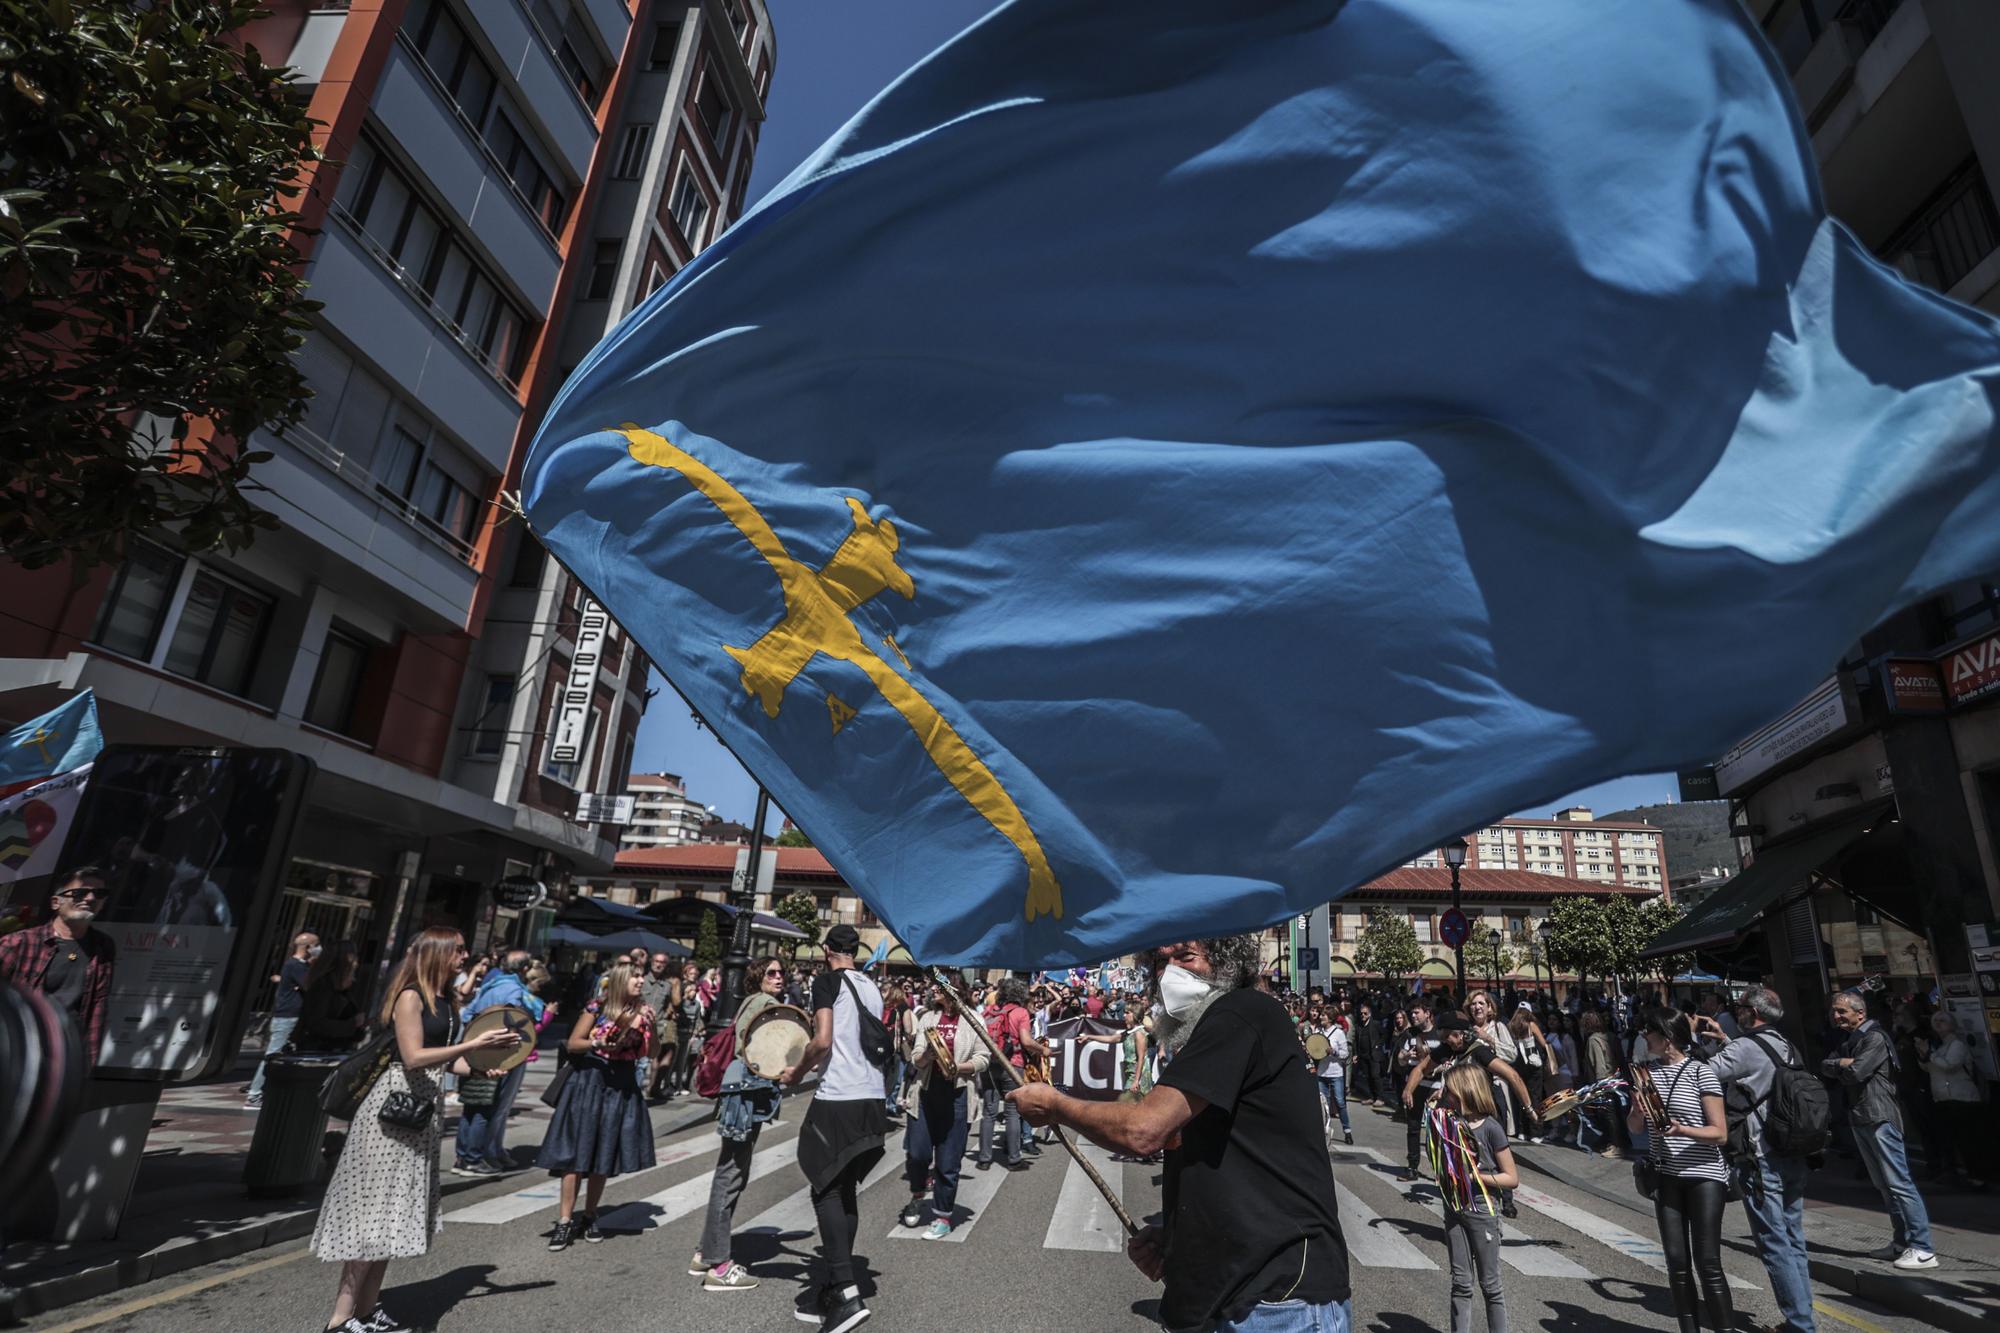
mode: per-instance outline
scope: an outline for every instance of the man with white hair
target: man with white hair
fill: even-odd
[[[1349,1333],[1351,1313],[1347,1250],[1338,1220],[1330,1161],[1324,1146],[1318,1093],[1283,1005],[1256,987],[1256,939],[1240,936],[1178,943],[1154,951],[1150,960],[1160,1009],[1157,1037],[1173,1058],[1152,1091],[1138,1102],[1089,1102],[1065,1096],[1047,1084],[1029,1084],[1008,1095],[1031,1125],[1066,1125],[1107,1148],[1143,1158],[1165,1149],[1163,1225],[1147,1227],[1128,1243],[1128,1255],[1144,1274],[1164,1283],[1159,1319],[1170,1329],[1241,1333],[1309,1327],[1329,1333]]]
[[[1696,1018],[1697,1034],[1719,1045],[1709,1067],[1723,1085],[1733,1127],[1740,1123],[1741,1152],[1737,1154],[1744,1204],[1756,1250],[1767,1271],[1783,1320],[1779,1332],[1816,1333],[1812,1289],[1803,1219],[1807,1158],[1784,1152],[1766,1134],[1780,1067],[1803,1069],[1803,1061],[1795,1049],[1773,1025],[1784,1016],[1782,1002],[1772,990],[1754,986],[1736,1000],[1735,1036],[1711,1013]]]

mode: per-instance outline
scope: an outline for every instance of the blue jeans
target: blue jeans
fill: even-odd
[[[1755,1158],[1744,1165],[1743,1202],[1759,1257],[1766,1269],[1784,1322],[1792,1333],[1816,1333],[1808,1257],[1803,1227],[1803,1197],[1808,1165],[1800,1158]]]
[[[1851,1124],[1855,1145],[1871,1180],[1883,1198],[1891,1215],[1895,1244],[1900,1248],[1914,1248],[1928,1253],[1933,1247],[1927,1211],[1910,1175],[1901,1129],[1890,1121],[1873,1125]]]
[[[913,1198],[922,1195],[927,1177],[931,1180],[933,1216],[948,1222],[953,1220],[956,1195],[969,1132],[966,1093],[954,1084],[947,1097],[932,1094],[928,1078],[917,1103],[917,1113],[908,1118],[905,1133],[906,1176]]]
[[[267,1057],[282,1050],[289,1041],[299,1019],[295,1017],[276,1017],[272,1019],[264,1055]],[[261,1059],[247,1093],[248,1098],[261,1097],[266,1076],[266,1061]]]
[[[1260,1303],[1241,1319],[1214,1324],[1212,1333],[1351,1333],[1351,1300],[1314,1305],[1301,1300]]]
[[[1331,1075],[1318,1076],[1319,1089],[1323,1104],[1330,1112],[1337,1112],[1343,1131],[1352,1132],[1346,1101],[1344,1073],[1336,1073]]]
[[[506,1123],[513,1103],[524,1080],[527,1066],[525,1062],[503,1076],[496,1093],[495,1102],[489,1107],[467,1107],[463,1109],[455,1147],[457,1164],[462,1166],[482,1161],[504,1169],[512,1165],[504,1144]]]

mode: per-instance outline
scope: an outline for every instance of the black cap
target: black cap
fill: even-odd
[[[1472,1031],[1472,1023],[1458,1010],[1448,1010],[1437,1015],[1432,1026],[1440,1032],[1451,1031]]]
[[[854,955],[858,953],[861,943],[861,939],[855,927],[845,923],[834,925],[825,936],[825,948],[828,953]]]

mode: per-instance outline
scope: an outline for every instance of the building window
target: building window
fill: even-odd
[[[543,38],[586,105],[595,112],[602,96],[606,63],[589,37],[582,21],[565,0],[530,0],[530,12]]]
[[[619,179],[637,179],[642,175],[654,128],[652,123],[640,123],[627,126],[623,134],[613,175]]]
[[[164,664],[167,670],[233,695],[242,695],[248,688],[273,608],[271,599],[251,592],[204,569],[196,572],[173,633]]]
[[[701,230],[709,211],[709,205],[694,177],[692,164],[683,159],[682,169],[670,202],[670,213],[681,235],[691,249],[699,249]]]
[[[622,239],[597,240],[593,253],[590,273],[585,295],[586,300],[598,301],[609,300],[616,288],[616,276],[623,243]]]
[[[360,229],[376,256],[444,324],[466,350],[512,388],[525,360],[527,319],[457,237],[445,229],[438,214],[420,201],[408,179],[368,139],[361,140],[343,175],[336,201],[342,213]]]
[[[495,80],[455,16],[441,0],[414,0],[402,29],[424,61],[476,130],[482,124],[494,98]]]
[[[521,525],[523,529],[510,580],[510,586],[517,588],[531,588],[539,586],[547,558],[546,550],[533,534],[525,530],[525,525]]]
[[[470,552],[470,543],[478,528],[484,487],[477,470],[426,423],[405,411],[398,411],[390,436],[385,466],[377,472],[377,492],[431,528],[448,537],[462,555]]]
[[[723,8],[735,39],[740,44],[749,29],[749,20],[740,0],[722,0]]]
[[[507,736],[507,727],[517,679],[510,675],[487,675],[474,723],[470,752],[474,757],[491,758],[501,755]]]
[[[656,70],[670,68],[676,58],[680,35],[680,25],[677,21],[657,23],[649,58],[649,67]]]
[[[488,140],[495,157],[521,197],[551,237],[559,233],[570,202],[569,196],[518,129],[508,113],[495,114]]]
[[[733,110],[723,90],[713,62],[705,65],[695,104],[697,118],[720,156],[726,155],[726,135],[733,125]]]
[[[641,289],[641,299],[650,295],[664,285],[670,275],[663,263],[656,258],[649,259],[646,276]]]
[[[368,646],[360,639],[338,631],[330,631],[323,646],[318,670],[304,719],[311,725],[343,734],[352,734],[354,709],[369,655]]]
[[[147,541],[133,540],[126,559],[110,585],[92,636],[94,642],[113,652],[142,661],[150,660],[156,647],[158,635],[184,563],[180,557]]]
[[[1409,914],[1412,926],[1420,943],[1428,944],[1433,942],[1432,921],[1428,914],[1414,912]]]

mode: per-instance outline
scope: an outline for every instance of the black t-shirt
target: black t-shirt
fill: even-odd
[[[1215,999],[1159,1081],[1209,1104],[1183,1128],[1180,1146],[1165,1155],[1164,1197],[1167,1234],[1164,1296],[1159,1317],[1171,1328],[1199,1327],[1220,1318],[1239,1318],[1260,1301],[1300,1299],[1317,1305],[1350,1297],[1347,1249],[1339,1225],[1316,1082],[1299,1054],[1298,1042],[1282,1005],[1273,996],[1244,988]]]
[[[82,1019],[82,1003],[87,987],[90,956],[80,942],[57,939],[42,980],[42,988],[52,1001],[65,1009],[74,1017]]]
[[[302,1011],[302,998],[309,967],[306,962],[296,957],[288,957],[281,967],[272,1012],[273,1018],[298,1018]]]

